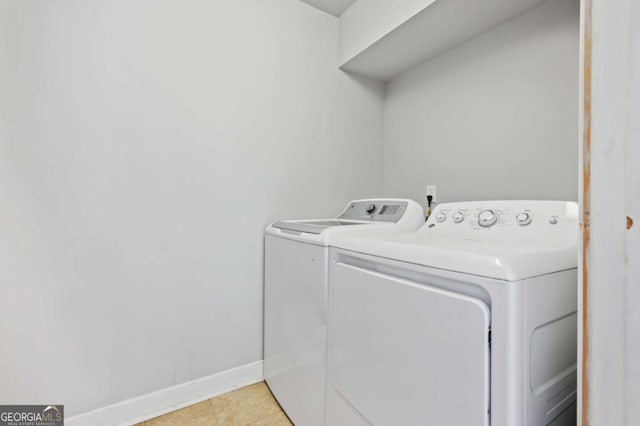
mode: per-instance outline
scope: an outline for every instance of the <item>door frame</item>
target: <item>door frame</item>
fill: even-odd
[[[632,171],[632,161],[639,165],[640,156],[632,141],[640,138],[640,127],[631,120],[640,112],[640,84],[636,82],[640,73],[633,65],[640,60],[639,37],[631,29],[640,27],[640,16],[632,0],[581,0],[580,97],[580,194],[582,239],[581,244],[579,302],[579,388],[578,413],[580,425],[620,425],[631,424],[639,419],[632,416],[639,398],[629,391],[630,372],[634,369],[629,360],[640,354],[633,344],[633,324],[638,324],[637,312],[640,303],[628,296],[632,290],[636,296],[640,293],[632,284],[640,281],[639,268],[627,260],[640,252],[635,247],[640,244],[638,227],[633,228],[633,219],[640,217],[640,197],[632,192],[633,187],[640,184],[640,173]]]

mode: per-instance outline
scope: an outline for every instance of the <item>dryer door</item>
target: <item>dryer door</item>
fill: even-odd
[[[336,263],[331,284],[331,311],[327,424],[343,425],[362,424],[385,425],[457,425],[472,426],[489,425],[489,342],[490,312],[486,304],[481,300],[342,263]]]

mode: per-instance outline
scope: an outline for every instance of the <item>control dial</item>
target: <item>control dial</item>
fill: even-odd
[[[463,213],[459,211],[453,214],[453,220],[455,223],[459,223],[463,222],[465,217]]]
[[[498,217],[496,213],[492,210],[484,210],[479,213],[478,218],[478,224],[483,227],[489,227],[493,225],[497,222]]]
[[[447,217],[445,213],[443,212],[438,212],[436,215],[436,221],[440,223],[445,221]]]
[[[366,213],[370,214],[374,212],[376,210],[376,206],[373,204],[369,204],[365,209]]]
[[[518,225],[523,226],[529,225],[531,223],[532,219],[530,214],[525,212],[522,212],[516,216],[516,220],[518,224]]]

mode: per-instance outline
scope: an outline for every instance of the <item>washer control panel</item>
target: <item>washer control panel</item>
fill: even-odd
[[[407,208],[407,202],[400,200],[377,200],[366,200],[352,201],[349,205],[338,218],[344,220],[370,221],[375,222],[387,222],[396,223],[402,218]]]

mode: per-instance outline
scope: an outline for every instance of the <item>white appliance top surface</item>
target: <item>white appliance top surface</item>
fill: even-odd
[[[417,232],[402,232],[390,229],[376,229],[360,235],[338,235],[332,241],[332,246],[357,252],[443,269],[508,281],[515,281],[577,267],[579,226],[578,221],[578,205],[573,202],[547,201],[480,201],[476,202],[448,203],[437,206],[427,222]]]
[[[370,222],[346,221],[342,221],[334,219],[325,219],[323,220],[313,220],[291,221],[280,221],[272,223],[271,227],[287,231],[315,234],[321,234],[330,228],[357,225],[362,225]]]
[[[378,228],[389,228],[399,230],[414,231],[424,223],[423,208],[413,200],[403,199],[365,199],[351,201],[339,215],[334,218],[325,219],[293,220],[275,221],[266,228],[266,234],[321,245],[328,246],[333,236],[348,233],[362,234],[365,229]]]

